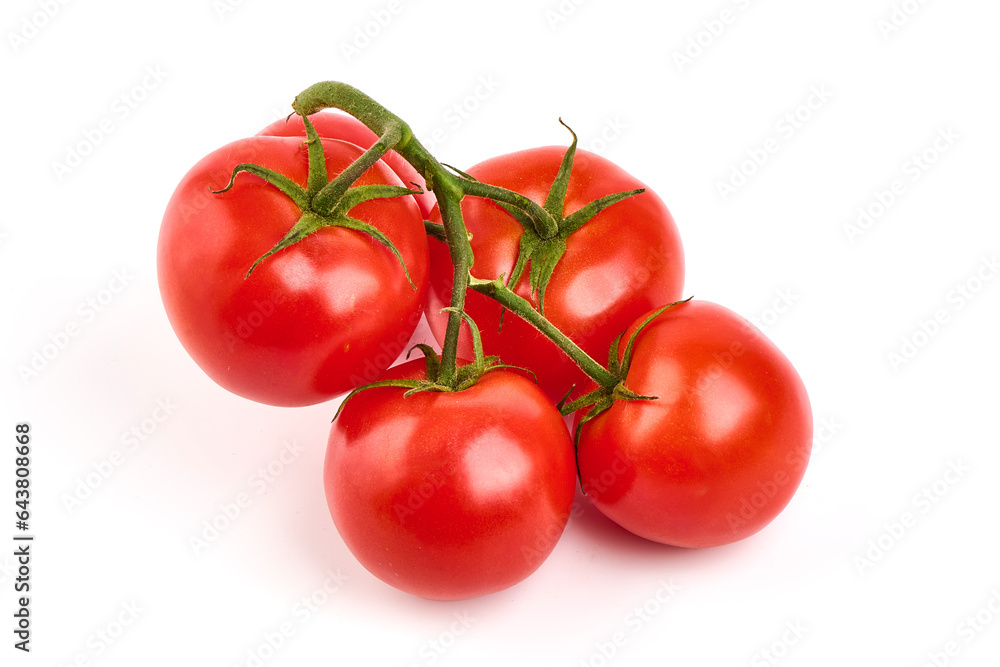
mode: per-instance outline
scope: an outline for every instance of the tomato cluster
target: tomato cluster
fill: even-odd
[[[685,547],[709,547],[740,540],[765,527],[786,506],[803,477],[812,439],[811,409],[803,383],[787,358],[746,320],[717,304],[681,299],[685,261],[678,231],[661,198],[612,162],[572,146],[536,148],[490,159],[463,172],[447,171],[358,90],[327,83],[348,102],[364,97],[358,117],[309,109],[213,152],[195,165],[177,187],[164,215],[157,252],[159,285],[169,321],[189,355],[218,385],[247,398],[272,405],[302,406],[348,394],[331,428],[323,476],[330,513],[345,543],[365,568],[392,586],[429,599],[460,599],[499,591],[523,580],[544,562],[566,527],[577,483],[598,510],[629,531],[648,540]],[[425,358],[394,365],[423,314],[440,347],[420,346]]]

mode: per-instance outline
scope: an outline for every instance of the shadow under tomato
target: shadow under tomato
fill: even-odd
[[[688,562],[703,562],[711,560],[734,547],[736,545],[727,545],[705,549],[695,549],[663,544],[641,537],[625,529],[599,511],[578,487],[574,503],[574,512],[568,529],[580,535],[583,540],[601,548],[616,558],[620,556],[630,560],[640,559],[644,562],[652,561],[676,564]]]

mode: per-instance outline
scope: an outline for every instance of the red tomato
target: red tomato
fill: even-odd
[[[637,336],[625,386],[640,395],[657,396],[657,400],[620,401],[582,427],[578,453],[583,489],[600,511],[633,533],[658,542],[685,547],[710,547],[740,540],[762,529],[786,506],[801,481],[811,449],[812,415],[806,390],[797,372],[780,350],[742,317],[716,304],[694,300],[668,309]],[[623,335],[626,342],[643,316]]]
[[[361,391],[350,399],[332,426],[324,468],[325,488],[331,514],[346,545],[366,569],[385,582],[404,591],[430,599],[463,599],[498,591],[518,583],[538,568],[553,548],[568,520],[576,482],[573,446],[563,419],[545,395],[529,380],[514,372],[498,370],[487,373],[473,387],[454,393],[422,392],[404,398],[404,388],[375,388]],[[423,359],[392,367],[381,379],[426,378]]]
[[[568,238],[565,253],[555,269],[545,295],[545,317],[600,363],[605,364],[611,342],[638,316],[659,305],[679,300],[683,286],[684,264],[680,238],[670,213],[656,194],[648,191],[606,208]],[[481,328],[485,353],[500,356],[504,363],[530,368],[549,397],[558,401],[574,383],[580,388],[589,381],[578,367],[554,344],[514,314],[504,313],[502,331],[498,331],[502,309],[488,297],[469,291],[465,310]],[[492,280],[503,274],[509,278],[516,263],[522,227],[510,214],[489,200],[467,196],[461,204],[475,258],[472,274],[477,278]],[[519,192],[542,205],[560,166],[565,148],[543,147],[493,158],[469,169],[467,173],[481,181]],[[642,183],[603,157],[578,149],[565,200],[564,213],[568,215],[602,196],[644,187]],[[443,344],[448,314],[438,312],[450,303],[453,273],[446,244],[431,240],[431,288],[428,294],[427,320],[437,340]],[[529,298],[529,271],[525,271],[514,291],[523,297]],[[459,355],[471,356],[469,340],[464,330]],[[430,220],[441,221],[439,211],[435,207]]]
[[[344,140],[367,150],[380,138],[360,121],[345,113],[326,111],[309,116],[320,138]],[[396,174],[405,186],[413,188],[411,184],[417,184],[426,191],[422,195],[413,195],[425,219],[436,203],[433,193],[426,190],[425,180],[404,158],[394,151],[390,151],[382,159]],[[288,119],[275,121],[259,132],[258,136],[306,137],[305,127],[301,116],[295,115]]]
[[[199,366],[222,387],[247,398],[274,405],[299,406],[325,401],[377,377],[402,351],[421,316],[427,278],[427,242],[419,210],[410,197],[366,201],[351,210],[351,215],[380,229],[399,250],[417,290],[411,286],[397,257],[365,233],[343,228],[324,228],[261,262],[247,279],[247,270],[294,226],[301,213],[288,197],[256,176],[239,173],[231,190],[220,194],[211,193],[226,186],[235,165],[249,161],[277,171],[305,186],[308,162],[305,144],[293,138],[253,137],[225,145],[196,164],[181,181],[168,204],[160,232],[157,254],[159,286],[167,315],[180,341]],[[329,175],[333,178],[363,152],[351,143],[323,140]],[[401,184],[389,168],[378,162],[356,184]]]

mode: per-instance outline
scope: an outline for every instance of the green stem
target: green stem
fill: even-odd
[[[442,347],[441,364],[438,380],[439,384],[450,386],[454,383],[457,371],[457,354],[458,342],[463,319],[464,307],[474,259],[472,249],[462,215],[461,206],[461,191],[442,187],[441,192],[435,187],[451,260],[454,267],[453,285],[445,339]],[[439,185],[444,181],[440,179],[435,183]]]
[[[308,118],[303,117],[303,121],[306,132],[308,149],[309,165],[307,179],[307,189],[310,199],[306,206],[312,207],[311,199],[327,185],[329,181],[326,165],[325,152],[320,138],[314,126]]]
[[[313,202],[314,209],[321,214],[329,212],[359,177],[380,160],[401,138],[400,128],[390,126],[377,142],[333,180],[315,195]]]
[[[421,174],[436,197],[441,213],[451,260],[454,267],[454,281],[445,341],[443,345],[438,383],[445,386],[455,385],[457,371],[457,350],[467,290],[471,288],[494,299],[527,321],[549,338],[579,365],[584,372],[602,386],[610,389],[618,385],[618,378],[594,360],[533,308],[531,304],[506,288],[501,281],[482,281],[472,277],[473,255],[461,209],[461,201],[465,195],[485,197],[519,208],[531,220],[539,236],[545,239],[554,237],[558,232],[558,222],[548,211],[523,195],[495,186],[453,175],[416,139],[406,123],[360,90],[343,83],[330,81],[315,84],[298,94],[292,104],[294,111],[304,117],[327,108],[337,108],[354,116],[380,137],[380,142],[363,157],[370,158],[377,152],[395,150]]]
[[[297,95],[292,104],[294,111],[302,116],[307,116],[326,108],[337,108],[350,114],[362,122],[380,137],[385,137],[387,132],[394,130],[399,132],[398,141],[390,147],[402,156],[424,177],[429,188],[434,189],[434,181],[443,174],[451,177],[446,169],[414,138],[412,131],[406,123],[360,90],[343,83],[330,81],[314,84]]]
[[[449,313],[446,338],[443,346],[438,383],[447,386],[454,383],[457,371],[457,349],[469,272],[472,265],[472,252],[460,207],[464,192],[457,179],[413,137],[412,131],[405,122],[358,89],[340,82],[322,82],[313,85],[297,95],[292,105],[296,113],[306,116],[326,108],[337,108],[354,116],[380,137],[399,137],[391,147],[417,170],[434,193],[440,207],[452,263],[455,267],[455,282],[450,305],[456,309]]]
[[[518,193],[496,186],[469,179],[463,179],[460,184],[467,195],[487,198],[512,205],[525,212],[531,220],[539,237],[546,239],[554,237],[559,231],[558,221],[546,210],[530,199]]]
[[[560,347],[585,373],[603,387],[611,389],[619,384],[619,378],[603,367],[531,306],[530,302],[516,294],[504,285],[501,279],[490,281],[477,279],[472,277],[469,282],[470,288],[495,300],[530,324]]]

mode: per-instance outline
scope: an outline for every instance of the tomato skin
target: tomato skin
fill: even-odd
[[[325,111],[310,115],[310,120],[321,138],[342,140],[368,150],[380,138],[359,120],[345,113]],[[425,179],[403,158],[393,150],[381,158],[396,174],[405,186],[412,188],[412,184],[417,184],[426,191],[422,194],[414,196],[424,218],[428,216],[436,201],[432,192],[426,190]],[[301,116],[294,115],[289,118],[275,121],[259,132],[257,136],[280,136],[305,138],[305,127]]]
[[[417,289],[411,287],[397,258],[386,248],[361,232],[340,228],[325,228],[261,262],[249,278],[243,278],[252,265],[293,227],[301,213],[283,193],[256,176],[241,172],[229,192],[212,194],[228,184],[233,167],[244,162],[260,164],[305,185],[308,162],[305,144],[293,138],[254,137],[230,143],[206,156],[184,176],[168,204],[161,227],[157,251],[158,281],[166,313],[181,343],[196,362],[219,385],[246,398],[277,406],[302,406],[326,401],[376,377],[403,349],[420,318],[427,281],[427,245],[420,212],[409,197],[364,202],[350,213],[383,231],[399,249]],[[344,142],[323,140],[329,173],[332,178],[362,153],[360,148]],[[400,183],[386,165],[376,164],[357,183]]]
[[[660,397],[651,401],[618,401],[607,411],[583,426],[578,451],[583,489],[601,512],[631,532],[651,540],[680,547],[710,547],[741,540],[763,528],[786,506],[801,481],[811,449],[813,421],[809,399],[799,375],[779,349],[743,318],[717,304],[694,300],[668,309],[637,336],[625,386],[639,394]],[[626,342],[643,317],[630,327],[623,338]]]
[[[545,316],[600,364],[606,363],[610,344],[636,317],[660,305],[682,299],[684,260],[680,237],[669,211],[656,194],[650,190],[603,210],[568,238],[566,252],[555,269],[545,295]],[[500,306],[487,297],[470,291],[465,309],[480,327],[486,353],[499,355],[505,363],[530,368],[537,374],[539,384],[554,401],[562,397],[573,384],[580,388],[589,380],[558,347],[517,316],[506,312],[500,333]],[[463,215],[470,234],[475,260],[472,275],[489,280],[511,275],[518,253],[522,226],[502,208],[483,198],[467,197],[462,202]],[[542,147],[493,158],[468,169],[468,173],[479,180],[518,192],[543,205],[566,148]],[[563,210],[567,215],[600,197],[645,186],[605,158],[578,149]],[[438,311],[449,304],[454,275],[445,244],[431,240],[431,287],[428,295],[427,320],[437,340],[442,345],[448,316]],[[529,299],[529,276],[527,270],[513,291]],[[471,356],[469,339],[463,330],[458,353]],[[430,219],[440,222],[440,213],[435,207]]]
[[[487,373],[474,387],[455,393],[423,392],[404,398],[402,388],[370,388],[352,397],[332,426],[324,468],[325,489],[331,514],[346,545],[365,568],[388,584],[415,595],[432,599],[463,599],[495,592],[516,584],[535,571],[552,550],[569,517],[576,481],[572,441],[560,414],[533,382],[515,372],[500,370]],[[425,362],[418,359],[390,369],[383,378],[425,378]]]

